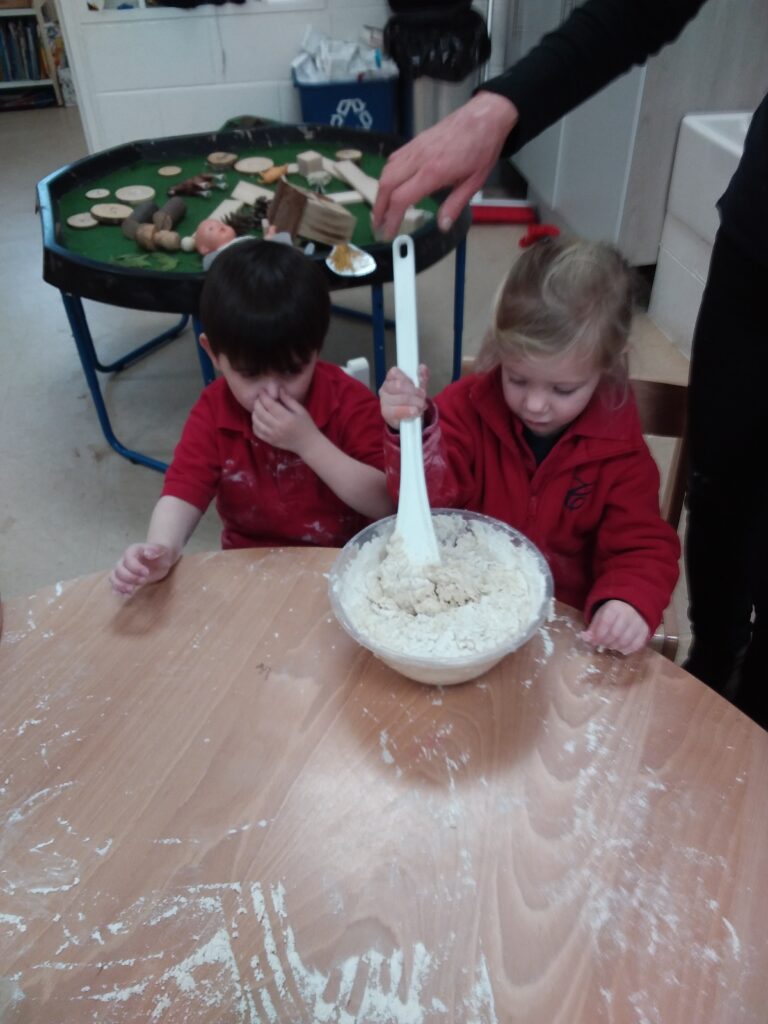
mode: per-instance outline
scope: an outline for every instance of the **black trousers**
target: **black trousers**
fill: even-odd
[[[693,339],[689,400],[690,470],[688,500],[688,526],[685,547],[693,641],[686,668],[768,729],[768,270],[719,230]]]

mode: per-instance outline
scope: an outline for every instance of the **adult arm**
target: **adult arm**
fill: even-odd
[[[407,207],[446,185],[453,189],[437,213],[440,229],[447,230],[473,195],[479,189],[502,154],[509,155],[634,65],[640,64],[677,36],[706,0],[588,0],[506,72],[484,83],[470,101],[391,155],[383,171],[373,215],[374,223],[391,238],[397,231]]]

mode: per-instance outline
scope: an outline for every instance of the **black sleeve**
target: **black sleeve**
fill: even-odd
[[[480,90],[498,93],[513,101],[519,112],[519,121],[505,144],[504,154],[508,156],[634,65],[642,65],[648,57],[676,38],[688,22],[698,13],[706,0],[588,0],[580,6],[554,31],[544,36],[534,48],[503,74],[482,84]]]

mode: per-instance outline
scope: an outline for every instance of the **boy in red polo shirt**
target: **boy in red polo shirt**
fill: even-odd
[[[395,511],[384,479],[380,407],[373,393],[338,367],[318,359],[330,320],[330,296],[322,273],[317,265],[291,246],[254,240],[223,249],[209,269],[201,296],[200,316],[204,331],[199,340],[222,376],[205,389],[190,414],[165,477],[162,494],[151,516],[146,542],[129,545],[109,577],[115,591],[130,596],[139,586],[163,579],[180,556],[185,545],[214,496],[223,523],[222,548],[301,545],[340,546],[371,521]]]

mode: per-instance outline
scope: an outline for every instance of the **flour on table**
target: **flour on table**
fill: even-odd
[[[473,655],[491,650],[525,633],[540,613],[545,593],[545,578],[534,554],[524,546],[516,545],[507,534],[487,523],[446,514],[432,517],[442,559],[439,565],[416,566],[408,560],[400,537],[395,531],[388,540],[385,535],[376,536],[360,548],[338,585],[340,602],[353,626],[372,641],[395,652],[413,656],[449,658]]]

